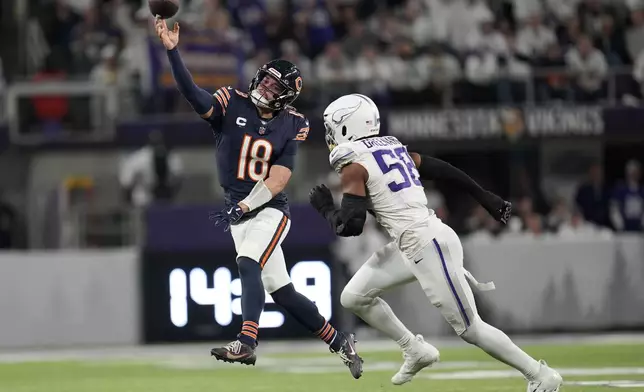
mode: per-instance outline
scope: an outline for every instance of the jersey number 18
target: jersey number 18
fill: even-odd
[[[413,185],[420,186],[422,185],[419,178],[419,174],[412,159],[404,146],[392,150],[390,149],[385,149],[373,151],[372,154],[383,174],[386,174],[394,170],[398,171],[401,175],[404,181],[400,183],[393,181],[388,184],[389,189],[393,192],[397,192],[403,189],[409,188]]]
[[[273,151],[273,147],[271,143],[264,139],[254,139],[249,135],[244,135],[238,161],[237,175],[237,179],[244,180],[248,177],[252,180],[257,182],[267,177],[269,169],[269,162]]]

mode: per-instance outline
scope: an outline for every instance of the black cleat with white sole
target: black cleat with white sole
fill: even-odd
[[[355,344],[356,342],[354,333],[346,334],[343,333],[338,337],[342,339],[340,350],[335,351],[330,348],[330,351],[338,354],[344,363],[349,369],[353,377],[357,379],[361,377],[363,370],[363,359],[358,355]]]
[[[247,365],[255,365],[256,359],[255,349],[249,345],[238,340],[235,340],[220,348],[215,348],[211,350],[211,355],[215,357],[218,360],[230,363],[235,363],[235,362]]]

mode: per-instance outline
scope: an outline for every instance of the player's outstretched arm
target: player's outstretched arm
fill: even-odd
[[[461,170],[444,161],[433,157],[412,152],[410,155],[413,160],[422,180],[441,180],[450,181],[466,191],[478,202],[497,220],[503,223],[507,223],[511,214],[511,203],[504,200],[493,193],[488,191],[483,188],[474,180]]]
[[[179,37],[179,24],[175,23],[172,30],[168,29],[166,21],[157,17],[155,24],[156,33],[167,50],[167,54],[171,67],[173,76],[176,82],[178,89],[199,115],[204,118],[210,118],[213,113],[214,109],[212,104],[213,98],[211,94],[205,90],[200,88],[195,84],[191,75],[185,65],[181,57],[177,48]]]
[[[366,214],[368,206],[365,184],[368,178],[368,174],[364,167],[356,163],[352,163],[342,168],[340,173],[343,195],[340,209],[336,209],[331,192],[325,185],[320,185],[313,188],[309,195],[312,206],[325,217],[332,227],[337,235],[345,237],[353,236],[357,236],[361,234],[366,220]]]
[[[273,165],[266,180],[261,180],[257,182],[247,197],[243,200],[239,202],[239,205],[245,213],[254,210],[270,201],[276,195],[284,190],[290,179],[293,172],[287,167],[279,165]]]

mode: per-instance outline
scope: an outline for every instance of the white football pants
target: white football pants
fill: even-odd
[[[341,304],[352,311],[366,322],[395,341],[401,341],[407,336],[414,336],[395,315],[389,306],[380,296],[384,292],[415,280],[419,282],[430,302],[439,309],[443,316],[459,336],[469,343],[476,345],[495,358],[515,368],[528,377],[535,375],[539,369],[539,364],[515,345],[503,332],[482,321],[478,314],[472,290],[468,282],[468,278],[474,283],[478,284],[463,267],[463,249],[458,235],[448,226],[438,220],[440,227],[431,243],[413,261],[404,256],[395,242],[390,243],[372,255],[347,284],[341,295]]]

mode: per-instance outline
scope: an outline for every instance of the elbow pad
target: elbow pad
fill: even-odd
[[[336,234],[343,237],[358,236],[362,233],[366,219],[366,215],[368,206],[368,198],[365,196],[358,196],[345,193],[343,197],[340,210],[335,214],[334,225]]]

